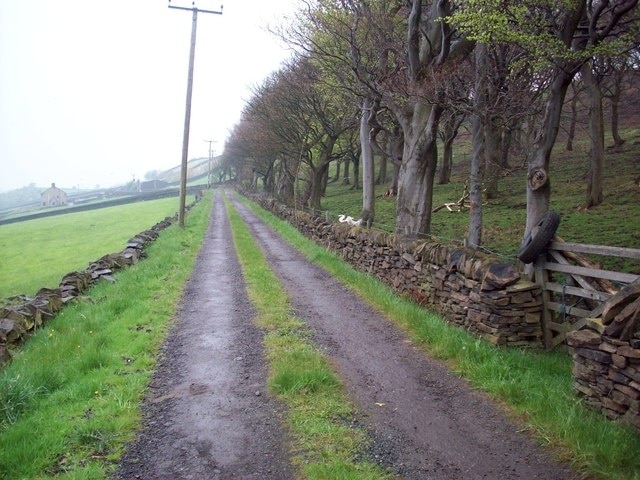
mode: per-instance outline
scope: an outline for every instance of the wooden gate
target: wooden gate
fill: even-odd
[[[570,243],[562,241],[556,237],[549,245],[546,253],[540,255],[534,264],[536,282],[542,290],[543,300],[542,329],[545,348],[550,349],[564,342],[566,335],[569,331],[580,329],[590,322],[597,323],[597,318],[601,316],[606,301],[621,288],[640,279],[640,275],[605,270],[584,255],[591,255],[621,257],[640,260],[640,249],[627,248]]]

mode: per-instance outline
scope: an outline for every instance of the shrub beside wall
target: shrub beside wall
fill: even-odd
[[[429,241],[411,240],[395,235],[328,221],[287,207],[269,198],[254,195],[252,199],[281,218],[292,224],[306,236],[336,253],[359,270],[370,273],[400,293],[439,312],[449,321],[481,336],[496,345],[519,345],[540,346],[542,336],[541,325],[542,299],[539,288],[535,284],[523,279],[515,265],[501,262],[497,258],[470,249],[458,248]]]

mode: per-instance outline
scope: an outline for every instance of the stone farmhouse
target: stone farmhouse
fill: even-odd
[[[41,193],[41,206],[58,206],[67,204],[67,194],[62,190],[56,187],[54,182],[52,183],[50,188]]]

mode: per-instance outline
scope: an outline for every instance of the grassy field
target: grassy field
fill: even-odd
[[[33,295],[41,287],[55,288],[66,273],[86,268],[88,264],[106,254],[121,251],[129,238],[153,225],[167,216],[173,216],[178,211],[178,199],[168,198],[63,215],[33,220],[0,226],[0,299],[17,294]],[[193,198],[188,198],[186,202],[191,202]]]
[[[49,478],[68,479],[105,479],[113,469],[126,441],[131,440],[139,423],[140,412],[139,405],[156,362],[158,348],[165,337],[184,284],[191,271],[208,223],[212,199],[209,194],[190,213],[184,230],[173,224],[147,249],[149,257],[133,266],[116,273],[117,283],[102,282],[87,292],[88,300],[70,305],[31,338],[11,363],[0,371],[0,480]],[[145,228],[138,225],[131,234]]]
[[[640,128],[624,130],[623,137],[627,139],[622,152],[607,152],[605,159],[604,186],[605,202],[597,207],[587,210],[583,208],[586,194],[586,174],[588,167],[588,142],[577,141],[572,152],[563,151],[563,145],[557,145],[551,160],[551,178],[552,192],[550,208],[560,214],[562,219],[557,234],[567,241],[600,245],[640,248],[640,186],[635,182],[640,176]],[[524,233],[526,198],[526,166],[516,166],[519,159],[512,159],[513,169],[499,181],[499,197],[488,202],[483,208],[483,242],[486,249],[508,260],[514,260]],[[452,181],[449,185],[435,185],[433,206],[438,206],[448,202],[455,202],[462,196],[465,183],[469,177],[470,142],[464,137],[455,145]],[[362,192],[340,182],[329,183],[322,207],[335,222],[341,213],[358,218],[362,205]],[[431,232],[433,237],[444,242],[461,242],[466,233],[469,219],[468,211],[453,212],[443,209],[433,214]],[[391,197],[381,197],[388,186],[376,186],[376,228],[388,231],[394,231],[396,201]],[[607,267],[640,274],[640,261],[612,259],[604,262]]]

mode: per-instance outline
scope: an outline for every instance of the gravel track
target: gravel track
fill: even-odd
[[[357,422],[370,433],[372,441],[367,455],[402,478],[443,480],[472,479],[579,479],[568,467],[558,464],[484,395],[476,392],[439,362],[427,358],[406,336],[326,272],[312,264],[263,223],[249,208],[232,200],[290,296],[295,313],[308,324],[318,345],[322,348],[342,380],[357,410]],[[282,426],[282,406],[266,394],[266,374],[260,333],[252,323],[254,313],[246,295],[240,267],[237,261],[220,192],[216,190],[211,222],[193,273],[186,288],[172,333],[164,346],[160,364],[144,406],[145,421],[136,441],[130,445],[117,473],[120,479],[293,479],[294,472],[287,459],[287,438]]]

